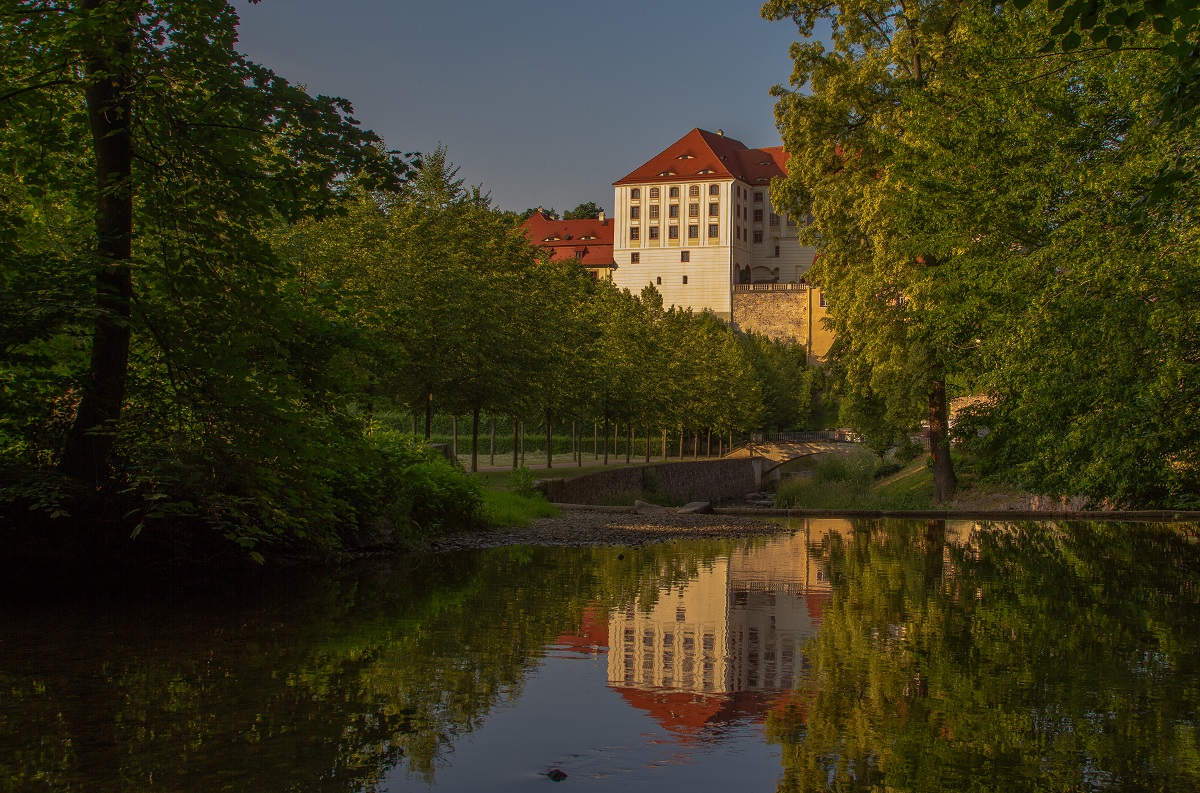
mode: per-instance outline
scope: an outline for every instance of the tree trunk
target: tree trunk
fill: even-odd
[[[477,404],[473,409],[472,420],[472,439],[471,462],[471,470],[474,474],[478,472],[478,456],[480,413],[480,408]]]
[[[427,398],[425,401],[425,432],[424,437],[427,442],[431,440],[432,410],[432,394],[430,390],[427,394]]]
[[[948,405],[945,393],[945,384],[943,380],[937,380],[933,383],[928,402],[928,414],[930,445],[934,483],[933,500],[934,505],[943,505],[954,493],[957,487],[957,481],[950,454],[948,415]]]
[[[458,444],[457,421],[457,417],[452,415],[451,420],[451,428],[452,432],[451,445],[451,450],[453,458],[457,463],[458,459]]]
[[[593,446],[594,460],[599,460],[599,445],[598,441],[599,435],[598,426],[598,420],[594,420],[594,441]]]
[[[518,468],[518,447],[519,445],[518,422],[515,416],[513,419],[513,435],[512,456],[513,454],[512,467],[514,470]]]
[[[679,445],[679,454],[678,459],[682,461],[684,457],[685,440],[686,432],[682,427],[681,429]]]
[[[651,427],[647,425],[646,430],[645,464],[649,464],[651,460]]]
[[[631,463],[632,452],[634,441],[634,430],[632,422],[628,426],[627,437],[626,460],[627,465]]]
[[[551,413],[548,409],[546,412],[546,443],[547,469],[552,469],[552,456],[553,452],[552,447],[553,440],[552,419]]]
[[[95,485],[106,478],[111,466],[110,458],[120,421],[127,378],[131,332],[132,272],[130,265],[132,230],[132,102],[128,91],[132,44],[132,18],[105,24],[93,50],[84,54],[85,94],[97,180],[96,231],[95,314],[89,369],[77,414],[67,437],[60,464],[62,472]],[[82,9],[92,13],[109,4],[109,0],[83,0]]]
[[[495,418],[492,418],[490,424],[490,466],[495,467],[495,452],[496,430],[496,422]]]
[[[521,466],[525,467],[525,434],[524,423],[523,420],[520,424],[520,458]]]
[[[666,429],[662,430],[661,457],[664,462],[668,459],[667,445],[668,447],[668,433]]]
[[[609,421],[606,416],[605,423],[605,440],[603,464],[606,466],[608,465],[609,452],[608,445],[608,439]]]
[[[698,432],[694,431],[693,436],[693,460],[698,460]]]

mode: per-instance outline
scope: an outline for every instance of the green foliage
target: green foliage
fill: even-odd
[[[515,492],[487,491],[483,511],[485,523],[494,526],[524,526],[536,519],[557,517],[560,510],[535,491],[532,495]]]
[[[536,487],[536,478],[528,468],[522,466],[512,470],[507,479],[507,491],[526,498],[537,496],[539,492]]]
[[[817,222],[804,233],[822,249],[813,276],[825,289],[837,337],[830,364],[843,417],[881,451],[915,428],[929,404],[929,384],[943,378],[950,395],[986,395],[959,423],[960,435],[987,473],[1041,494],[1090,496],[1094,501],[1127,506],[1186,506],[1200,493],[1200,422],[1197,359],[1200,319],[1194,309],[1200,276],[1200,241],[1195,232],[1197,179],[1184,179],[1132,222],[1129,209],[1164,172],[1196,157],[1196,125],[1164,125],[1151,97],[1179,66],[1168,51],[1175,36],[1138,23],[1138,45],[1110,53],[1106,34],[1085,55],[1038,54],[1047,39],[1124,23],[1105,16],[1120,4],[1073,4],[1061,15],[1021,3],[990,6],[946,0],[913,8],[894,3],[847,7],[779,0],[763,7],[768,16],[794,19],[806,35],[818,24],[832,24],[833,48],[812,42],[796,47],[792,90],[778,89],[777,119],[791,156],[789,176],[772,192],[789,212],[812,210]],[[1172,17],[1174,6],[1158,4],[1153,13]],[[1194,14],[1180,12],[1181,26],[1195,24]]]
[[[598,218],[600,213],[603,212],[603,208],[593,202],[586,202],[580,204],[573,209],[563,213],[563,220],[593,219]]]
[[[911,475],[899,481],[880,486],[874,481],[885,476],[883,472],[889,464],[879,465],[877,458],[871,452],[861,451],[848,455],[831,455],[817,463],[808,476],[792,476],[782,481],[776,491],[774,506],[780,508],[880,510],[930,509],[932,493],[932,475],[924,470],[914,479]],[[900,470],[897,465],[892,472]]]

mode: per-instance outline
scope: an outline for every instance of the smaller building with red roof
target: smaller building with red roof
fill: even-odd
[[[523,230],[532,243],[549,251],[553,261],[575,261],[596,278],[612,279],[614,265],[614,232],[615,224],[602,213],[596,219],[557,220],[550,218],[540,208],[522,223]]]

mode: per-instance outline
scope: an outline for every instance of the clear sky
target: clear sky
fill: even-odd
[[[234,0],[242,19],[239,48],[249,57],[315,93],[338,95],[352,101],[356,117],[395,149],[427,152],[442,142],[468,184],[482,183],[502,209],[520,210],[539,205],[565,210],[590,200],[612,212],[613,183],[695,127],[720,130],[750,146],[779,145],[769,88],[787,81],[791,67],[787,48],[798,37],[792,22],[767,22],[759,16],[760,0],[596,0],[264,0],[256,5]]]

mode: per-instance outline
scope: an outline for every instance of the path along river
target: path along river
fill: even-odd
[[[538,790],[554,784],[545,774],[559,768],[568,789],[681,791],[868,790],[1200,790],[1200,530],[1194,525],[796,520],[770,536],[675,541],[638,548],[518,546],[429,554],[341,569],[284,571],[234,586],[180,584],[171,594],[6,597],[0,617],[0,791],[267,791]]]

